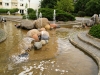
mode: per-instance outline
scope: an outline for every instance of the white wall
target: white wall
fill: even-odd
[[[3,6],[3,8],[7,9],[11,9],[11,0],[2,0]],[[6,3],[10,4],[7,6]]]

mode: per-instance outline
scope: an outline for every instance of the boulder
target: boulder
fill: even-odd
[[[48,43],[48,40],[41,40],[40,43],[41,41],[42,45],[44,45]]]
[[[45,27],[46,30],[50,30],[50,28],[51,28],[49,24],[48,23]]]
[[[50,24],[50,27],[51,29],[60,28],[60,26],[56,24]]]
[[[44,28],[40,28],[39,31],[46,31],[46,29]]]
[[[20,24],[17,24],[14,26],[23,28],[28,29],[33,29],[34,27],[34,21],[33,20],[29,20],[26,19],[22,20]]]
[[[41,40],[49,40],[49,33],[46,31],[41,31],[40,35],[41,33]]]
[[[50,24],[50,23],[47,18],[40,18],[36,20],[35,19],[34,27],[38,29],[39,28],[45,27],[45,26]]]
[[[40,49],[42,48],[42,43],[40,42],[35,42],[34,45],[34,49],[37,49],[35,50]]]
[[[94,23],[94,24],[98,24],[99,22],[99,18],[97,14],[94,14],[91,18],[92,21],[93,19]]]
[[[31,29],[33,30],[29,30],[26,35],[26,36],[31,37],[33,37],[34,34],[37,34],[39,37],[40,33],[39,30],[35,29]]]
[[[20,45],[23,50],[26,50],[31,49],[31,48],[33,44],[31,43],[35,40],[34,39],[29,37],[25,37],[24,39],[23,37],[22,43],[21,41]]]
[[[36,43],[37,42],[39,41],[39,38],[37,34],[33,34],[35,35],[32,35],[32,37]]]

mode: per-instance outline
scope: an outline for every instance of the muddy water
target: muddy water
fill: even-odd
[[[56,34],[54,29],[50,35],[53,36],[50,39],[51,42],[48,42],[51,44],[49,44],[42,49],[44,50],[36,51],[33,50],[29,52],[29,56],[25,57],[19,58],[15,55],[18,55],[20,51],[20,49],[19,44],[23,38],[24,38],[27,31],[25,30],[18,29],[14,26],[15,22],[7,22],[6,24],[2,24],[1,23],[0,28],[3,28],[7,34],[7,38],[4,42],[0,43],[0,75],[98,75],[98,69],[97,65],[93,59],[92,59],[87,55],[81,51],[70,44],[68,40],[68,36],[74,32],[74,33],[78,33],[76,32],[81,30],[80,29],[76,29],[68,28],[69,29],[62,28],[56,31]],[[58,45],[55,45],[56,44]],[[11,57],[12,56],[14,57]]]

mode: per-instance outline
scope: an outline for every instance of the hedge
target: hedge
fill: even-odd
[[[90,35],[100,39],[100,24],[99,24],[92,26],[90,30],[89,29],[89,33]]]
[[[71,21],[75,20],[75,16],[72,15],[72,14],[65,12],[61,10],[55,9],[56,11],[56,20],[59,21],[67,21],[71,20]],[[53,17],[54,9],[46,8],[40,8],[38,14],[39,16],[40,12],[42,13],[42,17],[48,18],[48,20],[53,21]],[[35,20],[36,18],[36,10],[30,13],[29,14],[29,19],[31,19]]]

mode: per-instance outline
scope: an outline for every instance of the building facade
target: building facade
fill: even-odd
[[[38,8],[39,4],[40,3],[35,3],[36,0],[0,0],[0,8],[6,9],[10,9],[17,8],[19,9],[18,13],[22,14],[26,13],[26,7],[29,8],[38,9],[39,7]]]

